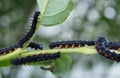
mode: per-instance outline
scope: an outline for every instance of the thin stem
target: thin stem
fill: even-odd
[[[88,47],[87,45],[86,47],[76,48],[70,48],[64,49],[66,48],[62,49],[52,49],[46,50],[42,50],[31,52],[25,52],[20,54],[20,57],[25,57],[26,56],[38,54],[51,53],[55,53],[59,51],[62,53],[79,53],[89,55],[94,54],[98,53],[97,52],[94,46]]]
[[[30,39],[30,40],[26,42],[26,43],[23,47],[23,49],[25,49],[33,39],[34,38],[36,33],[37,33],[37,31],[40,26],[45,13],[47,6],[49,2],[49,0],[46,0],[41,13],[40,16],[40,17],[36,26],[36,28],[35,32],[31,38]]]
[[[18,49],[11,53],[4,55],[0,56],[0,62],[6,60],[12,59],[13,58],[18,57],[21,52],[23,51],[25,51],[19,48]]]
[[[11,66],[10,60],[13,59],[23,57],[34,55],[40,54],[51,53],[55,53],[59,51],[63,54],[66,53],[79,53],[88,55],[95,54],[97,53],[95,47],[93,46],[84,46],[86,47],[74,48],[70,48],[64,49],[66,48],[60,49],[55,49],[41,50],[28,52],[27,50],[19,49],[18,49],[15,51],[6,55],[0,56],[0,67]],[[35,63],[25,64],[28,65],[43,65],[51,63],[52,61],[47,62],[49,61],[45,62],[41,62]]]
[[[41,13],[40,18],[38,21],[39,21],[37,24],[37,28],[40,26],[43,18],[48,5],[49,1],[50,0],[46,0]]]
[[[85,46],[87,47],[75,48],[70,48],[64,49],[66,48],[62,49],[55,49],[41,50],[28,52],[27,50],[19,49],[13,52],[6,55],[0,56],[0,61],[8,60],[18,57],[23,57],[33,55],[40,54],[51,53],[55,53],[59,51],[62,53],[78,53],[90,55],[92,54],[96,54],[97,53],[95,47],[93,46],[89,47],[91,46]]]

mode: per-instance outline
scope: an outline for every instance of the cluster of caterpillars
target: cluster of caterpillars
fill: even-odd
[[[40,17],[40,12],[38,11],[36,12],[35,12],[32,22],[32,23],[31,27],[29,31],[22,39],[18,41],[19,42],[15,44],[6,48],[4,48],[0,49],[0,55],[5,55],[14,51],[18,48],[22,48],[25,43],[32,37],[36,29],[36,25],[38,20],[39,15]],[[37,49],[43,49],[43,48],[42,44],[38,44],[34,42],[32,42],[26,47],[29,47]]]
[[[72,41],[62,41],[52,42],[49,46],[50,49],[57,48],[61,48],[59,49],[64,48],[71,48],[80,47],[84,47],[85,45],[90,46],[95,46],[96,45],[98,41],[87,41],[77,40],[79,41],[74,40]],[[104,42],[107,44],[104,44],[105,47],[111,49],[115,50],[119,50],[120,52],[120,42],[113,42],[109,41],[111,42]],[[100,36],[99,38],[101,38]],[[103,38],[104,38],[104,37],[103,36]]]
[[[36,11],[34,15],[31,27],[29,31],[22,39],[18,41],[19,42],[15,44],[6,48],[4,48],[0,49],[0,55],[5,55],[14,51],[18,48],[22,48],[24,44],[26,44],[27,41],[30,40],[31,36],[32,37],[36,30],[37,26],[38,19],[40,15],[40,12],[38,11]],[[55,53],[43,54],[42,54],[27,56],[28,57],[23,57],[19,58],[11,59],[10,63],[13,65],[20,65],[33,62],[34,64],[34,62],[38,62],[43,61],[56,59],[60,57],[60,52]],[[42,51],[43,47],[42,44],[39,44],[34,42],[30,42],[30,44],[26,47],[29,47],[37,49],[41,49]]]
[[[118,42],[109,42],[103,37],[99,37],[97,41],[96,42],[95,46],[97,50],[98,53],[103,56],[114,61],[120,62],[120,54],[119,54],[114,51],[110,51],[112,50],[116,50],[120,51],[120,43]]]
[[[118,54],[114,51],[110,51],[113,50],[115,50],[120,51],[120,42],[116,42],[106,41],[107,40],[103,37],[98,37],[98,40],[96,41],[84,41],[80,40],[76,41],[77,40],[69,41],[61,41],[57,42],[59,41],[55,42],[52,42],[49,46],[50,49],[57,48],[61,48],[59,49],[66,48],[74,48],[79,47],[77,48],[81,47],[84,47],[85,45],[90,46],[95,46],[98,53],[103,56],[107,58],[115,61],[120,62],[120,54]]]
[[[76,41],[77,40],[69,41],[62,41],[52,42],[49,46],[50,49],[58,48],[62,49],[63,48],[69,48],[84,47],[85,45],[90,46],[95,46],[98,53],[103,56],[107,58],[115,61],[120,62],[120,54],[118,54],[114,51],[112,52],[111,50],[116,50],[120,51],[120,42],[114,42],[108,41],[103,37],[99,37],[97,41],[84,41],[80,40]],[[4,48],[0,49],[0,55],[5,55],[14,51],[18,48],[22,48],[26,43],[31,38],[35,32],[37,27],[38,18],[40,17],[40,12],[38,11],[36,11],[33,18],[31,27],[27,34],[20,40],[19,39],[18,43],[15,44],[6,48]],[[32,63],[36,62],[40,62],[43,61],[56,59],[60,57],[61,53],[62,52],[57,51],[59,52],[54,53],[42,54],[34,55],[25,57],[17,58],[11,60],[10,63],[14,65],[20,65],[29,63],[34,62]],[[31,41],[27,47],[29,47],[42,50],[43,48],[42,44],[39,44],[32,42]]]
[[[6,48],[4,48],[0,49],[0,55],[5,55],[10,53],[14,51],[18,48],[22,48],[26,43],[26,42],[30,40],[30,39],[34,34],[36,30],[37,26],[38,19],[40,16],[40,12],[38,11],[36,11],[33,18],[31,27],[27,34],[20,40],[19,39],[18,43],[15,44]],[[56,59],[60,57],[60,52],[55,52],[57,53],[53,53],[41,54],[33,55],[25,57],[18,58],[12,59],[11,59],[10,63],[13,65],[20,65],[35,62],[39,62],[43,61]],[[26,47],[32,47],[30,48],[38,49],[42,50],[43,49],[43,45],[41,44],[36,43],[34,42],[30,42],[28,46]]]

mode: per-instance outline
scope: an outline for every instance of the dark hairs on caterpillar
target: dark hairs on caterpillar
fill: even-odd
[[[37,21],[38,21],[38,17],[40,14],[39,10],[38,12],[37,10],[34,15],[34,17],[32,23],[31,29],[29,31],[17,44],[10,46],[9,47],[0,49],[0,55],[4,54],[4,55],[12,52],[18,48],[21,48],[33,35],[36,29]],[[26,47],[29,47],[37,49],[43,49],[43,47],[40,43],[40,45],[36,43],[32,42]]]
[[[5,55],[14,51],[18,48],[19,48],[19,45],[17,44],[10,46],[6,48],[1,48],[0,51],[0,55],[3,55],[1,54]]]
[[[19,45],[17,44],[10,46],[9,47],[0,49],[0,55],[5,55],[14,51],[18,48],[19,48]],[[42,50],[43,49],[43,45],[41,44],[39,44],[32,42],[26,47],[35,48],[33,49],[38,49]]]
[[[33,49],[38,49],[42,50],[43,49],[43,45],[41,44],[36,43],[34,42],[30,42],[30,44],[26,47],[35,48]]]
[[[20,58],[13,59],[9,62],[13,65],[20,65],[32,63],[45,61],[49,60],[53,60],[59,58],[60,58],[61,54],[62,53],[58,52],[56,53],[43,54],[33,55],[29,56]]]
[[[29,31],[18,43],[21,48],[31,37],[32,37],[35,32],[37,23],[38,21],[38,17],[40,16],[40,12],[38,11],[36,11],[33,18],[32,25]]]
[[[104,37],[99,37],[97,41],[96,42],[96,49],[99,54],[105,57],[114,61],[120,62],[120,54],[117,54],[114,50],[113,52],[109,51],[112,49],[109,49],[111,48],[104,46],[108,44],[108,43]],[[116,44],[117,44],[117,43],[116,42]],[[118,44],[119,44],[119,43],[118,42]],[[118,46],[117,45],[117,47],[118,47]]]
[[[95,45],[95,41],[83,41],[79,40],[77,41],[73,40],[75,41],[66,41],[52,42],[49,46],[49,48],[52,49],[56,47],[63,48],[69,48],[70,47],[71,48],[85,46],[86,45],[91,46]]]
[[[105,47],[108,47],[109,49],[118,50],[120,51],[120,43],[118,42],[107,42],[109,43],[105,44]]]
[[[50,49],[57,48],[57,47],[62,48],[71,48],[78,47],[82,47],[86,45],[90,46],[94,46],[96,41],[87,41],[77,40],[79,41],[74,40],[72,41],[64,41],[52,42],[49,46]],[[109,42],[106,44],[104,44],[104,46],[110,49],[119,50],[120,52],[120,42]]]

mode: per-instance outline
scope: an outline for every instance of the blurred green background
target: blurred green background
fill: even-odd
[[[120,0],[72,0],[74,3],[74,8],[67,20],[63,22],[63,23],[56,26],[51,27],[47,27],[41,26],[38,31],[34,40],[34,41],[43,43],[46,49],[47,47],[48,49],[48,44],[53,41],[62,40],[80,40],[78,39],[85,40],[96,40],[98,36],[105,36],[108,40],[119,41],[120,39]],[[54,76],[51,72],[47,71],[40,70],[40,66],[30,66],[10,67],[0,68],[0,78],[51,78],[84,78],[120,78],[120,64],[109,60],[104,58],[97,54],[95,55],[90,55],[90,56],[78,54],[69,54],[72,58],[73,59],[73,63],[69,72],[59,77]],[[0,0],[0,46],[1,48],[6,47],[17,42],[29,29],[31,23],[29,22],[32,14],[38,9],[37,5],[36,0]]]

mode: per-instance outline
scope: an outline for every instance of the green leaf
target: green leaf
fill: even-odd
[[[60,1],[58,0],[49,0],[48,6],[47,7],[43,18],[41,24],[45,26],[51,26],[62,23],[63,22],[64,22],[69,15],[71,11],[73,8],[73,3],[69,0]],[[43,4],[46,2],[43,0],[44,1],[40,0],[36,0],[38,1],[38,5],[40,9],[41,10],[43,6]]]
[[[0,67],[11,66],[10,61],[11,60],[5,60],[1,62],[0,63]]]
[[[60,0],[49,0],[48,4],[46,9],[45,16],[53,16],[63,11],[67,8],[68,5],[70,0],[62,0],[64,1]],[[39,6],[40,11],[42,11],[45,1],[46,0],[37,0],[38,8]]]
[[[66,54],[62,54],[60,59],[58,59],[54,62],[55,63],[51,65],[54,67],[53,75],[54,74],[57,76],[63,75],[64,74],[69,71],[69,70],[71,66],[72,62],[71,58],[67,55]]]
[[[51,26],[59,24],[65,21],[69,15],[71,10],[72,10],[73,6],[73,3],[71,1],[65,11],[62,12],[53,16],[45,16],[43,19],[41,24],[45,26]]]

